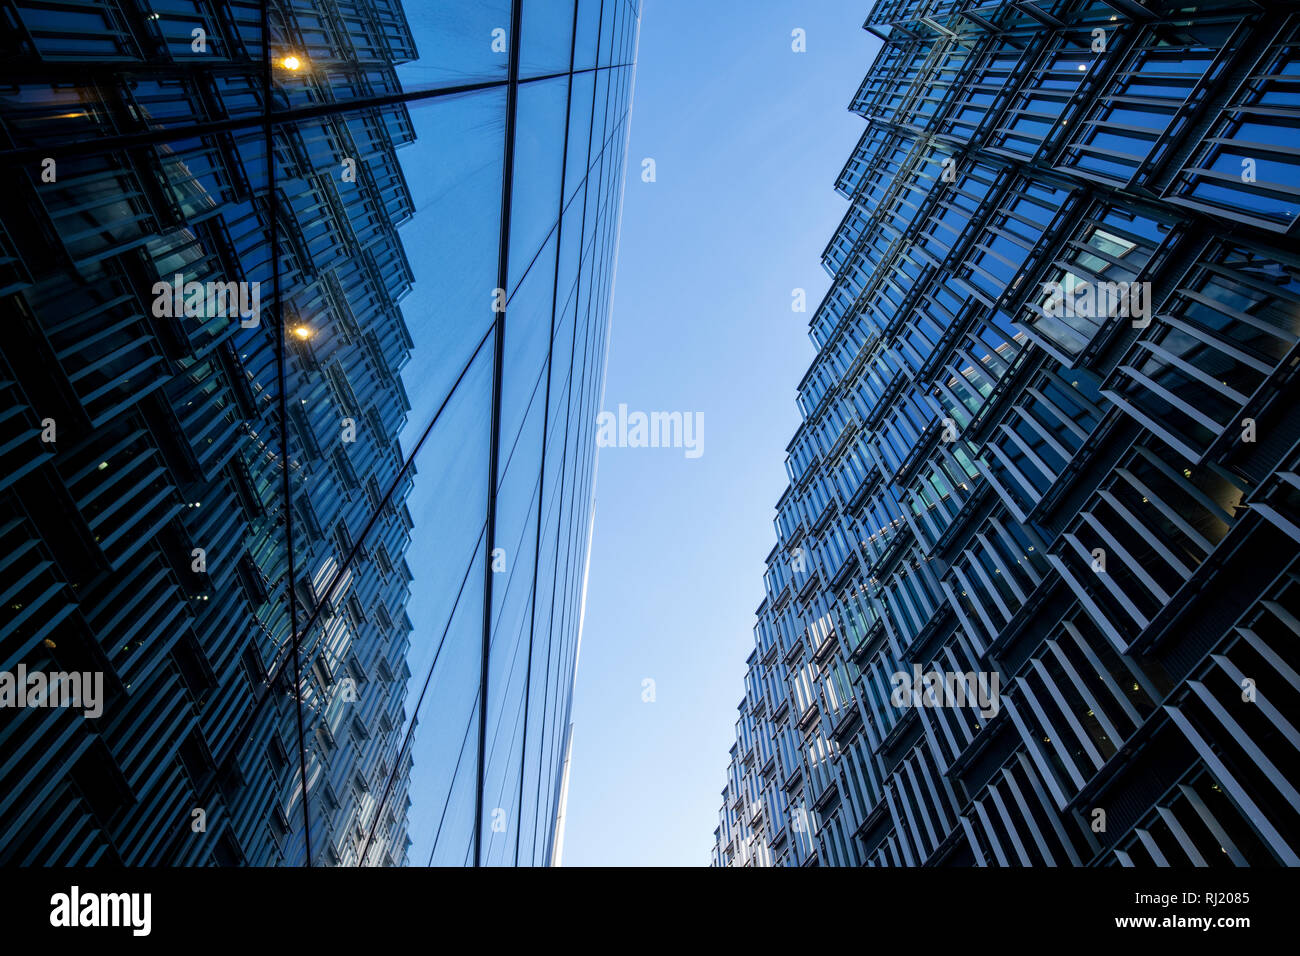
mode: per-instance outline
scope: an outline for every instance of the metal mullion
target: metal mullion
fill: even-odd
[[[985,227],[987,232],[1006,239],[1014,245],[1018,246],[1027,253],[1032,252],[1033,244],[1017,234],[998,225],[989,224]],[[1017,213],[1006,213],[1007,218],[1035,228],[1041,228],[1041,224],[1029,222],[1027,218]]]
[[[987,788],[988,792],[1007,831],[1010,836],[1018,858],[1024,866],[1032,866],[1032,859],[1028,853],[1022,841],[1017,827],[1013,826],[1011,816],[996,784],[990,782]]]
[[[1221,424],[1198,410],[1133,366],[1122,363],[1117,370],[1129,376],[1135,381],[1143,385],[1182,413],[1208,430],[1217,434],[1224,428]]]
[[[1117,749],[1125,738],[1119,731],[1101,706],[1099,698],[1086,683],[1074,665],[1055,639],[1048,639],[1045,643],[1066,675],[1073,683],[1104,730],[1109,734]]]
[[[951,400],[956,408],[959,408],[969,416],[975,415],[962,400],[956,396],[942,376],[938,381],[935,382],[935,386]]]
[[[1172,431],[1168,425],[1157,420],[1130,402],[1120,393],[1110,389],[1101,389],[1100,393],[1108,398],[1115,405],[1135,419],[1157,437],[1194,463],[1199,463],[1204,453],[1180,438],[1180,433]]]
[[[1035,657],[1030,660],[1031,667],[1043,683],[1044,688],[1048,693],[1062,715],[1068,727],[1075,735],[1096,770],[1100,769],[1105,763],[1090,736],[1085,730],[1056,683],[1039,658]],[[1028,695],[1030,689],[1025,678],[1020,678]],[[1036,698],[1030,697],[1031,706],[1036,702]]]
[[[1067,260],[1058,258],[1051,260],[1050,264],[1062,269],[1068,274],[1083,278],[1093,284],[1099,284],[1110,281],[1076,260]],[[1082,318],[1093,318],[1088,316],[1068,316]],[[1077,293],[1068,293],[1073,298]],[[1065,318],[1059,315],[1054,318]]]
[[[983,801],[975,801],[973,805],[983,827],[984,832],[1000,866],[1009,868],[1010,864],[1002,847],[1001,842],[983,805]]]
[[[1115,473],[1121,476],[1166,518],[1181,531],[1207,555],[1214,550],[1215,545],[1203,536],[1175,510],[1167,505],[1163,498],[1150,489],[1126,468],[1115,468]],[[1162,548],[1162,553],[1171,564],[1183,571],[1185,576],[1190,576],[1192,569],[1188,568],[1170,552]],[[1110,491],[1104,490],[1097,493],[1124,514],[1130,514]]]
[[[1192,378],[1211,388],[1238,405],[1245,405],[1249,398],[1188,362],[1178,357],[1150,339],[1142,339],[1137,343],[1138,347],[1146,349]]]
[[[976,532],[976,537],[983,545],[986,551],[997,564],[997,559],[1002,558],[1001,563],[1019,563],[1007,559],[1007,555],[999,555],[997,548],[985,535],[984,531]],[[1024,604],[1028,600],[1028,596],[1011,574],[1009,566],[1007,574],[1002,576],[1015,595],[1020,604]]]
[[[984,625],[990,641],[996,640],[1000,632],[1000,628],[993,625],[984,608],[983,602],[975,600],[972,594],[975,590],[962,568],[958,565],[954,564],[951,569],[965,590],[965,595],[970,599],[970,603],[980,620]],[[961,611],[959,616],[965,616],[967,612]]]
[[[1005,372],[1005,368],[994,377],[984,363],[975,359],[969,349],[967,341],[954,347],[953,352],[955,356],[965,359],[970,365],[975,373],[983,378],[990,386],[991,391],[996,389],[997,383]],[[969,381],[959,369],[956,377]],[[987,402],[987,397],[982,399]],[[969,383],[974,387],[974,383]],[[1005,364],[1009,367],[1009,363]]]
[[[1079,253],[1099,258],[1115,267],[1130,271],[1135,271],[1132,267],[1137,264],[1122,259],[1098,248],[1085,241],[1077,239],[1071,239],[1066,245],[1068,249],[1073,249]],[[1121,235],[1118,230],[1102,229],[1103,220],[1095,219],[1089,219],[1089,224],[1094,227],[1094,234],[1103,231],[1110,235],[1114,235],[1127,241],[1133,241],[1131,236]],[[1145,239],[1134,243],[1135,248],[1149,249],[1150,247]]]
[[[1145,629],[1150,623],[1149,619],[1142,613],[1128,596],[1113,580],[1113,576],[1105,572],[1094,572],[1094,576],[1099,579],[1104,589],[1122,608],[1140,629]],[[1061,536],[1075,551],[1078,557],[1090,566],[1095,557],[1073,533],[1066,532]]]
[[[1161,867],[1168,867],[1169,864],[1163,853],[1149,832],[1145,829],[1139,827],[1134,830],[1140,841],[1157,865]]]
[[[913,596],[903,573],[894,575],[895,586],[893,592],[905,612],[907,617],[911,619],[917,634],[923,629],[928,618],[923,616],[913,600]],[[912,634],[913,640],[916,634]]]
[[[1202,261],[1197,264],[1202,272],[1220,276],[1238,284],[1246,286],[1268,296],[1276,296],[1278,292],[1277,287],[1269,284],[1247,273],[1233,270],[1226,267],[1223,263],[1215,261]],[[1219,303],[1214,299],[1206,302],[1227,313],[1239,316],[1243,314],[1233,311],[1224,303]],[[1299,300],[1297,296],[1289,296],[1290,301],[1295,302]],[[1189,290],[1180,290],[1183,294],[1187,294]]]
[[[1077,598],[1091,620],[1096,623],[1103,633],[1110,641],[1115,650],[1122,655],[1127,651],[1128,642],[1116,629],[1108,614],[1102,609],[1069,569],[1065,562],[1057,555],[1048,553],[1047,557],[1049,561],[1066,582]]]
[[[1249,822],[1273,852],[1288,866],[1300,866],[1300,857],[1278,832],[1258,805],[1251,798],[1249,791],[1242,787],[1215,751],[1177,706],[1164,704],[1163,709],[1191,744],[1217,781],[1221,783],[1233,802],[1243,811]]]
[[[1034,772],[1034,768],[1022,750],[1016,754],[1018,764],[1024,773],[1058,840],[1063,847],[1072,865],[1081,867],[1082,861],[1063,826],[1059,813],[1055,811],[1049,801],[1048,796],[1044,791],[1040,774]]]
[[[1161,818],[1166,824],[1176,840],[1193,865],[1204,868],[1208,863],[1190,838],[1173,812],[1165,806],[1157,805],[1155,809]]]
[[[1248,628],[1240,627],[1236,629],[1247,643],[1269,663],[1290,685],[1293,689],[1300,690],[1300,675],[1252,630]]]
[[[1225,852],[1234,865],[1240,867],[1249,866],[1248,862],[1229,835],[1206,805],[1198,793],[1190,785],[1179,783],[1178,789]]]
[[[960,754],[970,742],[969,738],[964,743],[959,745],[953,735],[952,730],[947,721],[943,719],[942,709],[934,709],[934,718],[937,723],[953,754]],[[926,720],[929,708],[921,708],[919,716],[928,738],[932,738],[931,742],[932,746],[937,747],[937,741],[933,740],[934,733],[933,729]],[[968,733],[962,736],[969,737]]]
[[[1046,406],[1063,425],[1082,441],[1086,441],[1089,433],[1077,424],[1072,417],[1067,414],[1054,402],[1036,387],[1028,387],[1024,391]],[[1095,414],[1099,411],[1088,402],[1089,410]]]
[[[480,664],[475,823],[472,851],[475,867],[483,866],[482,838],[488,698],[487,687],[490,668],[494,574],[491,557],[496,545],[496,517],[504,356],[505,306],[495,314],[493,326],[493,375],[488,472],[487,535],[484,562],[484,591]],[[513,0],[509,35],[510,51],[505,112],[504,152],[498,241],[497,288],[509,289],[509,246],[513,190],[513,182],[521,39],[522,0]]]
[[[981,847],[976,834],[967,816],[961,815],[959,820],[973,851],[973,855],[976,859],[976,865],[980,867],[985,867],[987,863],[984,858],[983,848]]]
[[[1289,344],[1300,341],[1300,337],[1248,313],[1230,306],[1194,290],[1179,289],[1177,294],[1207,306],[1213,311],[1231,318]],[[1221,340],[1220,336],[1205,329],[1198,324],[1184,330],[1203,341],[1224,351],[1229,351],[1223,346],[1236,347]],[[1271,371],[1271,366],[1256,359],[1252,360],[1249,356],[1232,354],[1236,358],[1263,373]],[[1171,320],[1171,316],[1161,316],[1167,321]]]
[[[1276,617],[1294,633],[1300,636],[1300,621],[1278,602],[1270,599],[1262,601],[1263,606],[1273,613]]]
[[[1300,805],[1300,793],[1264,752],[1256,741],[1237,721],[1200,680],[1188,680],[1187,685],[1228,733],[1228,738],[1236,742],[1246,753],[1292,808]]]
[[[1030,414],[1024,405],[1015,405],[1013,410],[1033,431],[1037,433],[1046,446],[1056,453],[1063,461],[1068,462],[1074,457],[1041,422]]]
[[[997,430],[1006,435],[1019,449],[1025,457],[1027,461],[1038,469],[1050,484],[1056,481],[1059,475],[1045,464],[1036,452],[1032,450],[1022,437],[1013,429],[1004,423],[1000,423]],[[990,444],[990,448],[997,449],[998,446]]]
[[[571,124],[573,80],[579,13],[579,0],[574,0],[573,9],[566,98],[565,137],[562,153],[556,230],[557,240],[548,343],[546,382],[539,471],[538,516],[535,532],[530,618],[523,711],[524,715],[523,738],[520,749],[520,773],[517,809],[514,865],[518,866],[523,823],[524,783],[527,767],[527,744],[533,656],[534,633],[536,628],[537,594],[545,489],[546,463],[556,311],[560,270],[566,189],[567,161]],[[539,784],[541,775],[541,752],[539,748],[538,761]],[[582,250],[579,235],[579,257]]]
[[[924,862],[916,859],[912,851],[911,842],[900,828],[899,824],[904,821],[910,822],[915,831],[915,823],[911,819],[911,812],[905,801],[902,802],[904,812],[900,813],[898,807],[900,800],[893,787],[886,786],[885,791],[886,798],[891,810],[891,815],[895,823],[895,831],[896,839],[900,843],[908,866],[917,866]]]
[[[1178,473],[1162,459],[1155,455],[1146,446],[1139,446],[1136,450],[1143,458],[1185,492],[1206,508],[1207,511],[1216,516],[1226,525],[1231,526],[1235,519],[1185,476]]]
[[[989,521],[996,536],[1008,549],[1008,555],[1013,555],[1023,546],[1011,534],[1000,519],[995,517]],[[1025,563],[1021,566],[1018,558],[1015,562],[1023,568],[1023,572],[1033,585],[1032,591],[1041,583],[1043,578],[1029,562],[1027,550],[1021,554],[1025,559]],[[1020,529],[1032,540],[1041,551],[1043,544],[1040,538],[1033,532],[1031,527]],[[1032,544],[1024,547],[1032,548],[1036,545]]]
[[[969,569],[984,583],[987,593],[991,597],[1004,618],[1003,626],[1013,618],[1013,613],[1008,607],[993,580],[992,576],[984,567],[983,561],[979,559],[980,555],[968,549],[962,551],[962,555],[967,559]]]
[[[1028,705],[1038,720],[1044,732],[1052,734],[1048,741],[1057,755],[1071,780],[1076,792],[1084,787],[1085,781],[1079,769],[1061,741],[1056,727],[1049,721],[1032,688],[1022,679],[1018,685]]]
[[[1122,563],[1139,579],[1158,600],[1162,604],[1167,604],[1172,598],[1132,555],[1118,540],[1103,523],[1090,512],[1084,511],[1079,514],[1090,527],[1102,538],[1104,543],[1121,558]],[[1125,510],[1115,507],[1121,517],[1128,519],[1131,527],[1144,531],[1149,530]],[[1184,579],[1190,575],[1190,571],[1176,564],[1175,568],[1182,573]],[[1165,557],[1165,549],[1157,546],[1161,556]],[[1117,505],[1107,493],[1107,499],[1113,506]],[[1151,539],[1143,536],[1143,540],[1152,543]]]
[[[578,305],[582,302],[581,281],[584,261],[580,258],[578,268],[578,294],[575,300],[574,322],[570,352],[570,382],[567,395],[563,463],[568,463],[569,431],[573,416],[573,390],[572,377],[579,322]],[[587,373],[591,350],[589,346],[591,299],[594,286],[589,275],[586,300],[587,316],[583,321],[584,343],[583,366],[578,396],[579,406],[585,401],[588,380]],[[607,159],[602,148],[596,188],[597,196],[594,222],[598,228],[593,231],[593,251],[596,247],[598,229],[603,208],[601,202]],[[556,627],[555,591],[560,576],[557,569],[552,585],[551,618],[548,628],[548,689],[552,641]],[[558,766],[562,758],[560,751],[565,745],[564,740],[567,735],[555,733],[549,766]],[[591,187],[589,170],[583,186],[584,201],[579,237],[585,236],[588,204],[587,200]],[[569,528],[564,552],[567,559],[575,546],[575,532],[573,528],[574,508],[569,508]],[[596,37],[596,56],[599,63],[605,5],[601,0]],[[594,85],[588,133],[588,155],[594,134],[595,105],[597,101],[596,91]],[[571,589],[566,586],[560,613],[560,628],[564,629]],[[555,834],[553,825],[546,837],[544,852],[549,861],[554,849]],[[557,662],[556,678],[558,682],[568,659],[568,648],[562,645],[560,658]],[[557,776],[555,788],[548,798],[547,808],[552,806],[552,801],[558,804],[561,781]],[[557,550],[560,542],[560,527],[565,513],[562,507],[557,517]],[[608,119],[609,99],[607,82],[606,113],[602,118],[602,140]],[[567,474],[562,465],[561,498],[567,479]],[[595,447],[589,451],[594,461]],[[538,788],[540,795],[541,777],[539,773]],[[578,426],[580,436],[582,427],[581,422]],[[564,721],[567,723],[567,704]]]
[[[1024,524],[1028,519],[1028,515],[1019,505],[1001,481],[997,479],[991,466],[981,462],[982,466],[980,473],[992,487],[1017,521]],[[1003,465],[1010,468],[1004,455],[998,455],[998,449],[994,446],[988,446]],[[1043,499],[1034,489],[1030,488],[1029,492],[1034,501],[1031,510]],[[1022,485],[1027,487],[1027,483],[1021,475]]]
[[[902,773],[899,778],[902,785],[900,788],[903,792],[900,798],[905,801],[905,805],[909,807],[914,804],[924,830],[924,836],[928,838],[929,847],[923,845],[927,859],[938,846],[942,839],[936,832],[933,826],[912,766],[915,760],[904,760],[901,765]],[[921,828],[917,828],[914,819],[912,824],[916,830],[918,843],[922,842]],[[910,813],[908,819],[913,819]],[[906,800],[909,795],[911,800]]]
[[[971,621],[959,607],[951,586],[947,581],[942,581],[941,587],[955,611],[957,619],[962,627],[953,631],[952,635],[960,649],[965,652],[968,660],[977,663],[983,658],[987,650],[984,644],[974,632]]]
[[[1300,733],[1285,715],[1267,699],[1262,691],[1255,689],[1255,702],[1296,751],[1300,751]],[[1239,689],[1245,686],[1246,676],[1235,664],[1232,660],[1221,654],[1211,654],[1211,659],[1229,676]]]
[[[1049,866],[1056,866],[1055,857],[1047,843],[1042,832],[1020,787],[1013,774],[1004,766],[1001,771],[1004,780],[1015,802],[1040,853]]]

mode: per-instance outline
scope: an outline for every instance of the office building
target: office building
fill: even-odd
[[[869,14],[879,52],[850,105],[867,126],[835,185],[850,207],[822,257],[832,285],[810,321],[817,355],[797,390],[802,422],[788,448],[789,487],[780,499],[713,856],[714,865],[1238,866],[1300,863],[1300,796],[1295,787],[1300,741],[1300,416],[1295,412],[1300,273],[1296,244],[1300,95],[1295,80],[1300,24],[1294,4],[939,0],[883,0]]]
[[[356,865],[546,863],[552,849],[579,621],[593,473],[588,421],[600,390],[638,14],[626,0],[402,5],[396,0],[276,0],[270,3],[5,2],[0,87],[0,302],[10,329],[0,348],[5,425],[1,445],[0,671],[102,675],[102,715],[51,706],[0,708],[0,861],[30,865]]]

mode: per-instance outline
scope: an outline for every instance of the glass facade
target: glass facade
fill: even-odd
[[[498,0],[402,6],[397,0],[286,0],[150,3],[143,0],[20,0],[2,5],[0,97],[0,303],[10,330],[0,347],[4,431],[0,438],[0,672],[102,674],[102,715],[34,704],[0,707],[0,861],[15,864],[313,865],[548,864],[554,850],[591,519],[595,412],[602,386],[639,11],[629,0]]]
[[[1295,249],[1300,153],[1300,20],[1290,6],[1065,1],[883,0],[866,26],[883,45],[850,105],[868,125],[835,186],[851,205],[822,258],[833,284],[810,323],[818,354],[798,389],[802,422],[788,448],[789,487],[781,499],[713,854],[714,865],[1234,866],[1300,864],[1300,429],[1295,382],[1300,332],[1300,262]]]

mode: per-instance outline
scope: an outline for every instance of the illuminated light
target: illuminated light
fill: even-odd
[[[300,325],[293,328],[292,332],[298,339],[303,340],[309,339],[311,337],[312,333],[311,329],[306,326]]]
[[[97,466],[97,470],[105,470],[108,466],[108,461],[103,461]]]
[[[288,70],[293,71],[299,70],[302,66],[302,60],[295,55],[289,55],[279,60],[279,65]]]
[[[1079,64],[1078,66],[1078,70],[1081,71],[1086,71],[1087,67],[1086,64]]]

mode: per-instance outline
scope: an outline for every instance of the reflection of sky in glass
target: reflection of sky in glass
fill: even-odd
[[[598,393],[629,87],[630,69],[602,69],[568,77],[571,42],[576,69],[595,65],[601,3],[582,0],[576,32],[570,3],[527,0],[523,8],[520,78],[565,75],[521,83],[517,95],[499,418],[495,544],[501,551],[492,580],[492,638],[488,669],[482,849],[486,863],[531,862],[543,862],[555,801],[575,647],[578,590],[593,466],[589,429]],[[412,755],[411,864],[472,864],[478,759],[489,461],[493,398],[494,290],[498,286],[509,55],[493,50],[494,29],[509,29],[510,0],[475,4],[407,4],[420,60],[397,67],[406,91],[487,82],[498,86],[407,103],[416,140],[398,152],[416,212],[398,231],[415,279],[401,306],[414,345],[402,378],[412,407],[400,439],[403,454],[411,455],[437,416],[414,460],[415,482],[407,503],[415,526],[407,561],[413,572],[407,718],[420,707]],[[627,3],[606,2],[600,64],[630,59],[635,22]]]
[[[499,50],[493,50],[493,30],[509,31],[511,0],[476,0],[472,3],[460,2],[431,2],[416,0],[404,4],[405,14],[415,40],[418,59],[397,67],[398,78],[405,90],[442,87],[507,78],[508,56]]]

